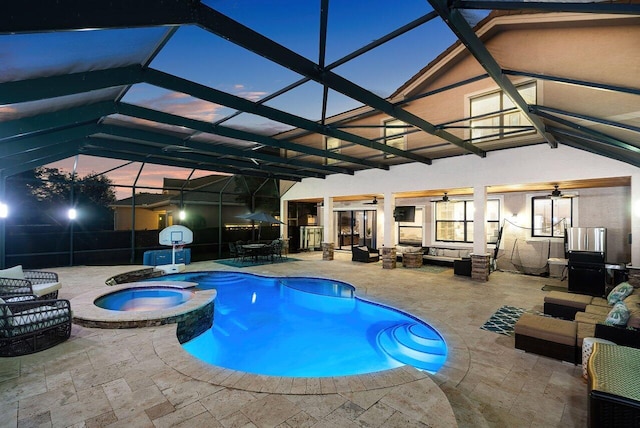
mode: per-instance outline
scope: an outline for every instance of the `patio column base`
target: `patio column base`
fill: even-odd
[[[334,243],[328,243],[324,242],[326,243],[322,243],[322,251],[323,255],[322,259],[325,260],[334,260],[334,250],[335,246]]]
[[[396,269],[396,247],[382,247],[382,269]]]
[[[472,269],[471,274],[472,279],[476,281],[487,282],[489,278],[490,270],[490,254],[471,254]]]

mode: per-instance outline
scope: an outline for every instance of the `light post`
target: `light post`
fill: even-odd
[[[74,256],[73,242],[74,240],[73,231],[74,227],[74,223],[77,217],[77,210],[74,208],[70,208],[67,213],[68,218],[70,223],[70,235],[69,252],[70,256],[69,261],[69,266],[73,266]]]

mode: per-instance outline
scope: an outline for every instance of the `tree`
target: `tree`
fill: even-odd
[[[66,211],[71,207],[73,198],[73,205],[84,213],[78,221],[82,228],[92,230],[113,228],[113,214],[109,207],[116,199],[111,180],[105,176],[92,173],[82,178],[73,179],[71,174],[63,172],[56,168],[40,167],[32,170],[10,177],[7,187],[7,200],[11,208],[11,221],[15,224],[34,224],[61,225],[66,224]]]

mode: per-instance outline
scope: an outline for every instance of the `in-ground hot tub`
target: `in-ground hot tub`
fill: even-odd
[[[214,299],[217,291],[197,289],[198,282],[174,281],[168,280],[160,283],[149,281],[120,284],[84,293],[72,299],[73,320],[75,324],[93,328],[125,328],[148,327],[174,323],[179,323],[178,334],[181,341],[189,340],[192,334],[200,334],[202,327],[209,328],[212,323]]]
[[[194,292],[177,288],[155,286],[155,287],[126,288],[102,296],[96,299],[94,304],[99,307],[105,309],[119,311],[149,311],[172,308],[188,301],[194,296]]]

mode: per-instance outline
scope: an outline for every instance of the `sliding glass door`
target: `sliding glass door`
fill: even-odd
[[[353,246],[362,246],[366,245],[373,248],[377,247],[376,237],[377,233],[376,228],[376,210],[358,210],[354,211],[335,211],[335,220],[337,236],[336,243],[336,248],[349,250]]]

